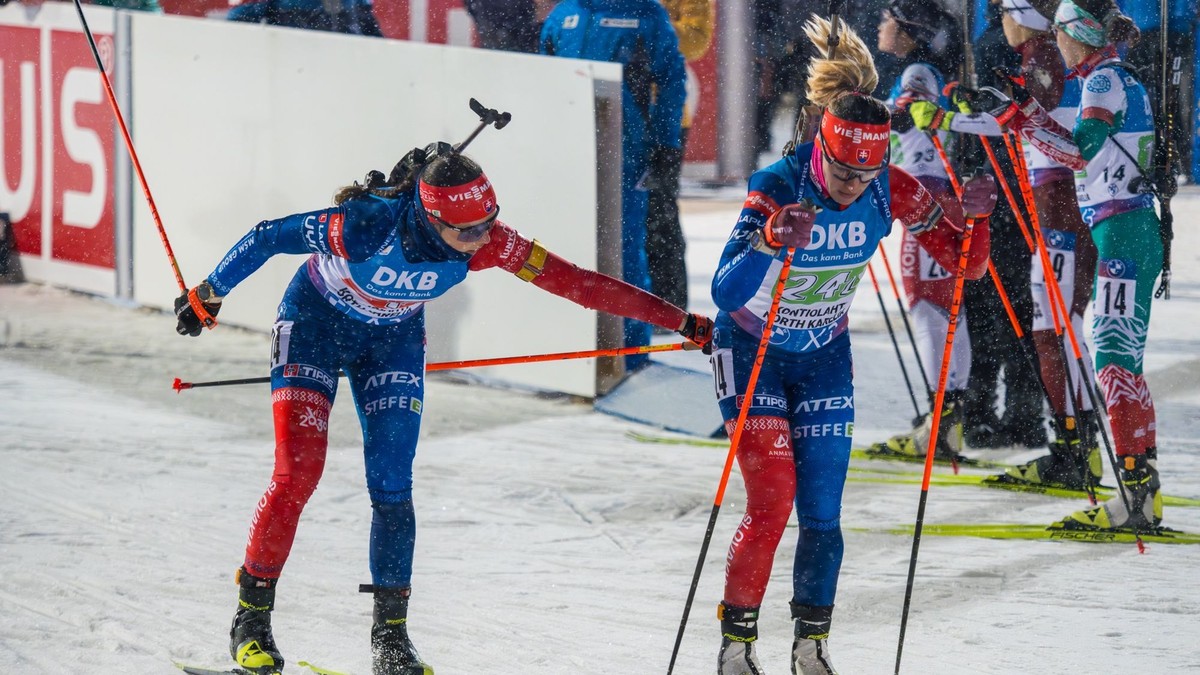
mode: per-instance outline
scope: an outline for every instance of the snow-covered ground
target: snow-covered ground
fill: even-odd
[[[176,336],[172,317],[39,286],[0,286],[0,673],[170,673],[172,659],[215,666],[227,663],[227,628],[236,602],[232,574],[241,561],[249,517],[270,476],[273,452],[268,391],[264,385],[172,392],[171,379],[201,380],[265,375],[268,337],[226,328],[193,339]],[[651,429],[596,413],[579,401],[489,388],[443,376],[430,376],[415,486],[419,531],[410,626],[417,647],[440,674],[664,673],[726,454],[722,449],[637,443],[625,432]],[[907,673],[1179,673],[1200,671],[1200,546],[1152,545],[1143,556],[1132,546],[925,537],[922,541],[902,666]],[[292,664],[305,660],[361,674],[369,672],[370,599],[356,587],[367,580],[368,507],[356,417],[346,399],[335,407],[325,479],[307,509],[279,594],[275,636]],[[1147,369],[1159,416],[1160,464],[1166,492],[1200,499],[1200,232],[1200,191],[1178,197],[1174,299],[1156,303]],[[911,544],[908,537],[850,532],[830,647],[843,674],[892,672]],[[865,286],[854,311],[859,444],[879,440],[906,427],[912,411],[872,292]],[[712,673],[719,640],[713,608],[721,596],[724,551],[743,507],[742,484],[735,470],[707,560],[675,672]],[[933,487],[927,522],[1048,522],[1084,505],[1078,502],[965,487]],[[690,200],[684,205],[695,311],[711,311],[706,283],[739,204],[726,200]],[[848,528],[912,524],[920,487],[850,481],[842,520]],[[759,650],[769,674],[787,674],[792,531],[784,537],[765,602]],[[1167,525],[1200,532],[1200,508],[1167,510]],[[713,406],[709,389],[678,393]],[[703,356],[672,354],[703,368]],[[995,455],[1016,462],[1035,452]]]

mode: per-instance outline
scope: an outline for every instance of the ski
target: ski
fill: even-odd
[[[255,675],[252,671],[248,671],[240,668],[220,669],[212,669],[194,666],[175,662],[176,667],[188,675]],[[330,670],[305,661],[301,661],[296,664],[318,675],[350,675],[342,671]]]
[[[188,675],[255,675],[254,673],[240,668],[220,669],[212,669],[188,665],[177,662],[175,662],[176,667]]]
[[[312,672],[318,675],[350,675],[342,671],[337,671],[324,668],[321,667],[306,661],[299,661],[297,665],[308,669]]]
[[[951,523],[947,524],[928,524],[923,526],[922,535],[949,537],[972,537],[996,539],[1015,539],[1057,541],[1074,541],[1090,543],[1135,543],[1139,536],[1131,530],[1099,530],[1065,529],[1057,524],[1048,526],[1042,525],[995,523],[988,524]],[[1146,543],[1181,544],[1200,544],[1200,534],[1190,533],[1163,527],[1159,527],[1140,534],[1141,539]],[[889,528],[850,528],[851,532],[876,533],[913,536],[914,526],[906,525]]]
[[[983,487],[1069,499],[1087,499],[1089,495],[1085,490],[1034,484],[995,481],[988,475],[933,473],[930,479],[930,485]],[[922,472],[893,469],[852,467],[848,480],[855,482],[886,484],[920,484],[923,476]],[[655,435],[629,430],[627,436],[640,442],[675,445],[728,448],[729,440]],[[912,456],[869,452],[864,449],[852,449],[851,458],[866,461],[894,461],[906,463],[924,463],[924,458]],[[1001,470],[1011,468],[1011,464],[961,457],[958,465],[973,468]],[[1195,508],[1200,507],[1200,499],[1163,495],[1164,506]],[[1106,499],[1116,494],[1113,488],[1102,486],[1096,489],[1097,499]],[[945,466],[950,464],[949,460],[935,459],[935,465]]]
[[[998,482],[991,480],[992,476],[973,474],[955,474],[933,473],[930,478],[930,485],[949,486],[964,486],[983,487],[1069,499],[1088,499],[1088,493],[1083,490],[1034,484]],[[922,473],[896,470],[886,471],[872,468],[850,467],[849,481],[884,484],[920,484],[923,477]],[[1192,508],[1200,507],[1200,499],[1163,495],[1163,505],[1170,506]],[[1096,489],[1096,497],[1102,500],[1116,495],[1113,487],[1101,486]]]
[[[646,434],[629,430],[627,436],[640,442],[676,445],[684,445],[728,448],[730,442],[726,439],[707,439],[691,437],[681,437]],[[851,452],[851,459],[875,461],[892,461],[924,464],[925,458],[921,457],[897,454],[886,454],[869,451],[865,448],[854,448]],[[957,461],[958,466],[1000,470],[1012,468],[1013,464],[960,456]],[[950,459],[935,458],[934,463],[940,466],[952,466]]]

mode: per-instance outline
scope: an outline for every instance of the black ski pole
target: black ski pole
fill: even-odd
[[[879,247],[879,251],[884,264],[898,309],[899,314],[904,325],[920,372],[927,396],[933,397],[933,389],[930,382],[919,350],[916,343],[914,334],[909,319],[908,312],[904,306],[886,251],[881,243]]]
[[[1169,57],[1168,0],[1160,0],[1160,52],[1161,58],[1160,115],[1166,118],[1166,132],[1160,136],[1160,148],[1155,149],[1162,159],[1156,189],[1161,208],[1160,219],[1160,235],[1163,246],[1163,259],[1160,284],[1154,293],[1154,298],[1170,299],[1171,263],[1171,252],[1173,236],[1173,216],[1170,203],[1176,191],[1175,166],[1175,110],[1178,100],[1178,90],[1180,85],[1182,56]],[[1171,63],[1170,77],[1168,81],[1168,59]]]
[[[885,302],[872,265],[868,262],[867,269],[876,293],[888,333],[894,348],[905,383],[913,405],[915,414],[914,425],[918,423],[923,415],[920,409],[904,359],[895,334]]]

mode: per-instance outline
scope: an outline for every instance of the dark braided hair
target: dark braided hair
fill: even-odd
[[[339,205],[348,200],[370,195],[393,199],[404,193],[411,192],[415,186],[418,178],[427,167],[448,154],[453,153],[453,148],[447,143],[439,141],[428,145],[424,148],[414,148],[396,163],[386,178],[382,172],[375,170],[369,171],[362,183],[357,182],[343,187],[336,191],[333,204]],[[446,185],[454,185],[462,183],[450,183]]]

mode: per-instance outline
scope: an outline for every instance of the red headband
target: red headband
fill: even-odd
[[[841,119],[826,109],[822,117],[820,134],[824,151],[834,159],[843,164],[853,167],[873,168],[883,164],[890,142],[890,123],[876,124],[867,124]]]
[[[497,209],[497,199],[491,183],[486,175],[482,174],[472,181],[458,186],[444,187],[433,186],[423,180],[419,182],[419,196],[426,212],[452,225],[477,222],[486,218]]]

